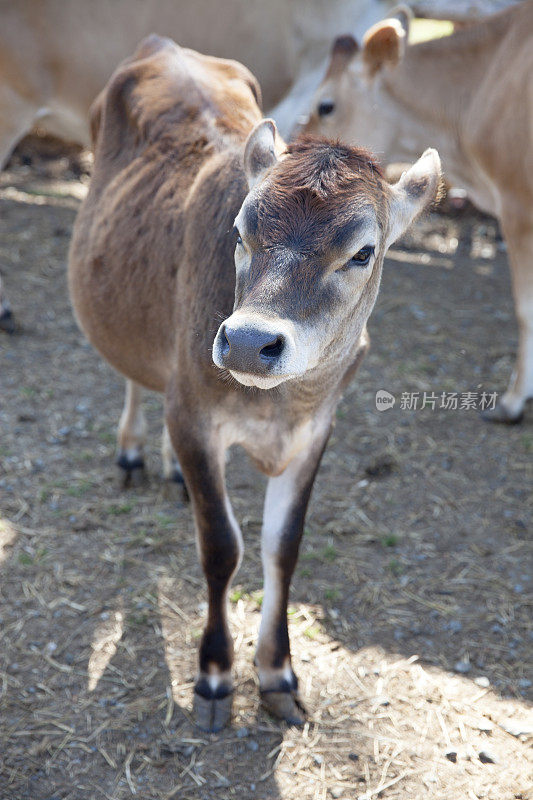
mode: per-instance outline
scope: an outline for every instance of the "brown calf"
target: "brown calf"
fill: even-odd
[[[233,444],[243,445],[258,468],[270,477],[266,495],[262,538],[265,596],[256,659],[263,702],[275,713],[292,723],[303,719],[291,664],[286,612],[289,587],[297,557],[306,508],[339,396],[367,349],[366,323],[377,296],[385,250],[435,195],[439,174],[438,155],[429,150],[394,188],[388,185],[369,153],[321,140],[301,140],[286,150],[271,120],[261,121],[256,80],[240,64],[206,57],[154,36],[142,44],[132,59],[120,65],[94,108],[95,164],[91,187],[77,219],[70,254],[70,289],[78,320],[93,344],[128,380],[128,397],[120,429],[121,466],[133,468],[141,462],[143,425],[139,401],[139,385],[164,393],[167,430],[165,453],[168,470],[181,468],[192,502],[201,559],[208,586],[208,617],[200,648],[199,673],[195,688],[196,719],[202,727],[215,731],[227,721],[231,706],[233,654],[226,609],[228,588],[242,556],[242,538],[227,497],[224,476],[225,451]]]

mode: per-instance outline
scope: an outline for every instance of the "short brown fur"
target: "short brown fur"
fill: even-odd
[[[269,191],[261,199],[258,212],[263,238],[272,243],[281,240],[296,240],[302,252],[316,253],[330,245],[333,231],[353,217],[354,209],[361,203],[371,203],[378,213],[378,219],[381,229],[385,224],[384,214],[385,184],[382,169],[367,149],[346,146],[338,142],[332,142],[320,137],[303,136],[287,147],[286,158],[269,174]]]

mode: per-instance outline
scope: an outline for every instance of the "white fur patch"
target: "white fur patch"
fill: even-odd
[[[239,552],[238,562],[232,575],[228,583],[228,591],[232,580],[239,568],[241,563],[244,550],[244,547],[242,535],[239,525],[234,515],[232,507],[227,494],[225,494],[224,501],[225,509],[235,536]]]
[[[281,589],[278,569],[276,563],[279,551],[279,545],[288,513],[296,496],[295,485],[295,472],[293,462],[285,470],[280,476],[269,479],[264,505],[261,549],[264,578],[264,593],[262,607],[262,614],[259,633],[259,642],[263,636],[268,635],[279,606]]]
[[[277,564],[277,559],[280,552],[280,541],[285,529],[287,519],[295,501],[298,497],[299,485],[298,480],[303,467],[310,456],[311,447],[315,437],[322,437],[325,425],[329,423],[329,416],[324,414],[324,418],[310,420],[299,429],[299,435],[296,440],[299,448],[292,460],[282,474],[269,480],[265,497],[261,543],[262,562],[264,575],[264,594],[262,608],[262,616],[259,634],[259,643],[263,636],[267,636],[279,606],[281,589]]]

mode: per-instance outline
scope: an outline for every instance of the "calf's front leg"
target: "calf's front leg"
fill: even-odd
[[[265,500],[261,543],[264,578],[264,595],[260,628],[255,662],[259,678],[261,699],[264,706],[275,715],[292,724],[300,725],[304,722],[305,712],[298,695],[298,681],[292,668],[287,619],[287,609],[290,583],[297,560],[307,507],[315,477],[329,434],[330,420],[314,436],[313,440],[291,461],[282,474],[269,480]]]
[[[199,650],[199,671],[194,690],[194,709],[195,721],[200,728],[213,732],[221,729],[230,720],[233,686],[231,671],[233,660],[233,644],[228,623],[227,595],[232,578],[239,566],[243,551],[242,536],[233,514],[226,490],[224,476],[224,449],[207,433],[197,434],[193,418],[184,418],[182,408],[180,414],[183,424],[169,414],[167,420],[171,440],[180,462],[183,475],[193,509],[199,553],[208,588],[208,615]]]

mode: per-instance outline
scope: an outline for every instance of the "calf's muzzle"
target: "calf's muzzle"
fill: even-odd
[[[286,340],[284,334],[264,328],[247,325],[235,325],[223,324],[217,335],[218,352],[221,363],[226,369],[260,375],[264,375],[275,369],[284,351]]]

